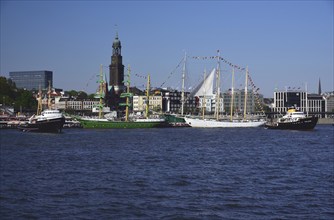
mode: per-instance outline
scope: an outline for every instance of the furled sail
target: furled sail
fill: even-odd
[[[191,93],[190,96],[197,96],[199,97],[204,96],[208,96],[213,95],[213,83],[216,70],[215,67],[211,72]]]

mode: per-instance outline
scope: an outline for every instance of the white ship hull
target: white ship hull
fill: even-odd
[[[191,127],[206,128],[228,128],[247,127],[257,127],[262,126],[267,122],[263,121],[220,121],[209,119],[205,119],[185,118],[186,123],[190,125]]]

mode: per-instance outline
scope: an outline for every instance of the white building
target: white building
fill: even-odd
[[[140,96],[137,95],[133,96],[133,111],[136,112],[145,112],[146,110],[147,96]],[[149,110],[152,111],[161,111],[162,109],[162,96],[160,95],[156,95],[152,96],[149,96]]]
[[[216,94],[213,94],[209,96],[199,96],[199,104],[198,108],[203,109],[205,106],[205,111],[208,113],[214,113],[216,108]],[[219,100],[219,113],[223,113],[224,111],[224,106],[223,97],[220,97]]]
[[[278,91],[274,92],[274,104],[272,110],[274,112],[278,112],[283,113],[287,112],[288,109],[293,107],[303,112],[319,116],[320,117],[326,117],[324,113],[325,113],[326,99],[324,96],[316,94],[307,94],[307,92],[303,91],[291,91],[287,90],[289,91]]]

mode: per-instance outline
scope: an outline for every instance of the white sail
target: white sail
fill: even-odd
[[[214,76],[216,71],[215,67],[211,72],[203,81],[203,82],[199,84],[191,94],[191,95],[199,97],[208,96],[212,96],[213,94],[213,86]]]

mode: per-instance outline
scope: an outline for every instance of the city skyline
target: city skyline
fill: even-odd
[[[185,52],[188,56],[187,67],[186,88],[194,88],[203,75],[204,68],[209,72],[216,64],[216,60],[197,60],[191,58],[199,56],[205,57],[216,56],[218,50],[224,59],[241,67],[248,67],[252,78],[260,93],[270,98],[276,89],[307,87],[310,92],[317,93],[319,77],[323,92],[333,91],[333,1],[313,1],[273,2],[187,1],[178,2],[126,1],[97,2],[81,1],[62,2],[16,1],[1,1],[1,39],[0,75],[7,77],[14,71],[49,70],[54,72],[54,86],[66,90],[74,89],[92,93],[97,89],[96,78],[101,63],[104,67],[104,73],[108,75],[108,67],[111,62],[112,44],[117,32],[122,43],[122,53],[125,70],[129,64],[132,70],[132,86],[142,87],[146,83],[145,76],[150,73],[153,87],[167,86],[177,89],[181,88],[182,68],[180,64]],[[222,84],[226,91],[230,85],[231,66],[221,61],[222,75]],[[242,72],[236,71],[238,81],[243,81]]]

